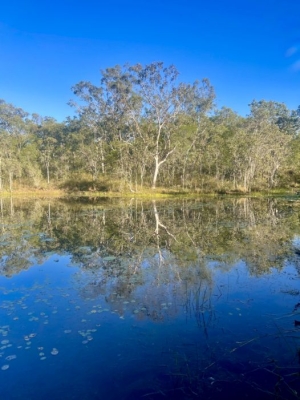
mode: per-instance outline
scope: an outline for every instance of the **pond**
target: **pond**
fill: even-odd
[[[297,199],[233,199],[163,201],[81,200],[41,200],[0,199],[0,371],[1,399],[150,399],[271,399],[298,399],[300,391],[300,203]]]

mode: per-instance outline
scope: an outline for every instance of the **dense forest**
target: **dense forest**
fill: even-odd
[[[285,104],[273,101],[253,100],[249,106],[249,115],[244,117],[225,107],[217,109],[215,105],[215,91],[207,78],[191,84],[180,82],[178,70],[173,66],[165,66],[161,61],[144,66],[140,64],[117,66],[101,71],[100,84],[96,86],[89,82],[79,82],[72,89],[75,96],[70,104],[75,110],[75,117],[69,117],[63,122],[57,122],[54,118],[31,114],[0,99],[0,191],[11,191],[24,188],[61,188],[71,190],[110,191],[128,191],[137,192],[147,188],[163,188],[202,192],[246,192],[279,188],[297,188],[300,182],[300,105],[297,110],[289,110]]]

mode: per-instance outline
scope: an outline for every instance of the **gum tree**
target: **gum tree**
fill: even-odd
[[[172,65],[167,67],[161,62],[155,62],[144,66],[140,64],[131,66],[127,65],[123,67],[117,66],[102,71],[101,86],[97,87],[88,82],[81,82],[72,88],[74,92],[85,103],[77,108],[83,117],[88,119],[100,141],[111,141],[112,137],[121,141],[129,147],[138,142],[146,149],[152,161],[149,169],[152,175],[152,188],[156,188],[157,182],[161,167],[172,156],[183,137],[179,141],[181,115],[189,115],[198,118],[211,108],[214,97],[214,90],[207,79],[189,84],[178,82],[179,71]]]

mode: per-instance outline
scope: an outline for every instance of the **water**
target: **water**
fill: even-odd
[[[12,399],[191,399],[201,397],[207,399],[253,399],[297,399],[300,392],[299,368],[300,348],[300,329],[297,323],[300,319],[300,248],[299,203],[290,199],[239,199],[199,201],[150,202],[132,201],[128,204],[118,201],[31,201],[6,199],[1,201],[0,230],[0,371],[1,399]]]

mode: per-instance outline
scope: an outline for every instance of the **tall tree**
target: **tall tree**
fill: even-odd
[[[7,179],[9,183],[9,189],[12,190],[14,177],[21,176],[22,171],[21,156],[22,151],[29,142],[28,140],[29,126],[30,128],[29,114],[23,110],[3,101],[5,100],[0,100],[0,140],[1,144],[0,151],[0,184],[2,188],[3,177]]]
[[[59,125],[55,119],[50,117],[46,117],[41,119],[40,124],[38,125],[35,133],[38,141],[38,145],[40,158],[41,163],[46,173],[47,184],[51,183],[50,182],[50,172],[53,162],[55,152],[58,144],[57,135],[59,129],[61,129]]]
[[[292,138],[291,133],[287,128],[280,127],[278,116],[284,115],[287,109],[284,104],[263,101],[257,102],[253,101],[250,105],[250,114],[248,118],[246,130],[249,137],[248,164],[247,172],[244,174],[247,179],[247,185],[251,188],[250,180],[255,178],[260,185],[259,179],[266,183],[269,188],[275,187],[275,179],[279,169],[283,162],[286,158],[288,153],[288,144]]]
[[[131,144],[138,140],[142,142],[153,160],[152,173],[152,188],[156,187],[158,177],[161,167],[175,151],[177,145],[176,140],[179,128],[181,114],[200,115],[211,109],[214,98],[214,90],[207,79],[192,84],[178,83],[179,73],[173,65],[167,67],[161,62],[156,62],[151,64],[143,66],[139,64],[124,67],[116,66],[102,71],[102,77],[100,87],[96,87],[88,82],[81,82],[74,87],[74,92],[85,102],[84,106],[79,107],[79,111],[89,119],[101,139],[110,140],[113,133],[121,141]],[[113,124],[114,129],[110,129]]]

